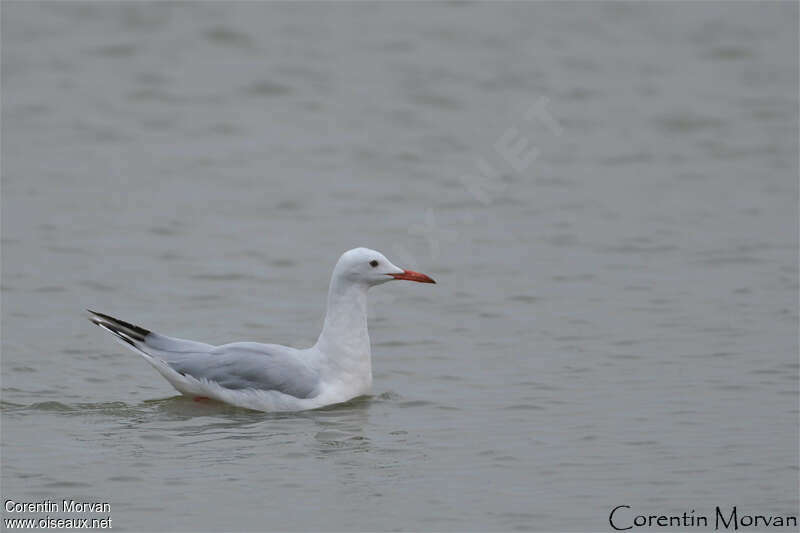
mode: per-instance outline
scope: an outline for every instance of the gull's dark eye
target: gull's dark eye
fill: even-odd
[[[379,263],[377,260],[373,260],[369,263],[372,268],[377,267]]]

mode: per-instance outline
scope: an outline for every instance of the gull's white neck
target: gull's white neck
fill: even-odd
[[[358,393],[368,393],[372,382],[370,342],[367,326],[367,284],[350,281],[334,272],[330,285],[327,303],[327,311],[322,331],[315,346],[323,357],[329,379],[342,382],[344,386],[359,389]]]

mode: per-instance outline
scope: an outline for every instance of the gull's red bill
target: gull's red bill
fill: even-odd
[[[421,273],[409,270],[405,270],[401,273],[397,274],[388,274],[396,279],[401,280],[406,280],[418,282],[423,283],[436,283],[433,279],[426,275]]]

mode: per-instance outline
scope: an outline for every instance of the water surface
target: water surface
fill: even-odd
[[[796,512],[798,504],[797,4],[443,3],[430,4],[6,3],[2,19],[2,493],[18,502],[68,498],[111,502],[114,529],[131,531],[266,530],[605,531],[610,508],[624,503],[646,512],[712,514],[714,505],[739,505],[760,514]],[[438,285],[388,284],[370,292],[375,395],[332,408],[297,414],[265,414],[183,399],[146,364],[84,319],[84,307],[106,312],[162,333],[214,343],[249,340],[309,346],[321,327],[329,273],[340,252],[360,244],[382,250],[394,263],[430,274]],[[516,158],[497,152],[523,138],[522,155]]]

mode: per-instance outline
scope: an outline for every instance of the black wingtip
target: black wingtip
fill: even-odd
[[[89,318],[90,321],[97,325],[103,326],[112,331],[117,330],[121,330],[129,336],[138,341],[143,341],[151,332],[145,328],[129,323],[108,315],[87,309],[91,315]]]

